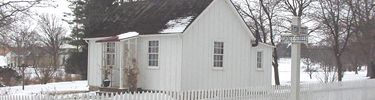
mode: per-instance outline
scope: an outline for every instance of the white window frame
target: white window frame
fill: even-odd
[[[225,43],[221,41],[214,41],[213,50],[213,54],[212,58],[213,56],[213,61],[212,65],[214,69],[223,69],[224,67],[224,53]],[[221,43],[221,47],[220,45],[218,46],[217,47],[217,43]],[[216,59],[216,57],[221,57],[221,59]]]
[[[116,62],[116,43],[112,42],[107,42],[109,43],[105,43],[104,46],[104,66],[111,66],[113,68],[115,66]],[[109,60],[108,56],[112,56]],[[110,50],[111,49],[113,50]]]
[[[256,69],[259,70],[263,70],[264,66],[264,62],[263,64],[264,60],[264,51],[262,50],[258,50],[256,53]],[[259,55],[260,52],[260,57]]]
[[[160,52],[160,41],[158,40],[151,40],[147,42],[148,49],[147,50],[147,60],[148,58],[147,62],[148,68],[154,69],[158,69],[160,64],[159,62],[160,58],[159,60]],[[151,59],[151,55],[156,55],[157,57],[153,59]],[[152,42],[156,42],[157,43],[156,45],[152,45]],[[155,50],[157,51],[152,51]],[[155,64],[157,65],[154,65]]]

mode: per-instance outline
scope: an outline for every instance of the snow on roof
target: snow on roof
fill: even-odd
[[[138,34],[140,33],[136,32],[132,31],[134,32],[129,32],[117,35],[118,39],[120,40],[132,37],[140,35]]]
[[[193,16],[190,16],[186,17],[179,17],[179,18],[168,21],[166,25],[168,28],[162,30],[158,33],[174,33],[183,32],[188,25],[189,25],[193,18]]]

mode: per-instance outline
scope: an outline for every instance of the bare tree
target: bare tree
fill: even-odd
[[[301,17],[305,14],[303,14],[305,11],[310,5],[314,0],[284,0],[284,4],[287,5],[284,7],[286,7],[285,9],[289,12],[290,12],[295,16]]]
[[[55,16],[56,15],[48,14],[44,14],[39,16],[39,18],[40,18],[38,22],[39,26],[39,31],[41,34],[41,41],[43,44],[45,52],[48,54],[49,59],[50,59],[48,64],[46,65],[35,67],[40,69],[38,70],[43,72],[43,76],[38,75],[41,80],[43,84],[46,84],[51,78],[59,67],[59,54],[60,46],[64,43],[65,33],[66,35],[66,30],[62,25],[62,20]]]
[[[42,1],[47,1],[45,0],[4,0],[0,1],[0,29],[1,29],[6,26],[12,24],[16,19],[17,15],[24,13],[27,13],[29,9],[38,5],[41,4]]]
[[[20,74],[21,72],[22,78],[22,87],[24,90],[24,86],[25,80],[24,82],[25,76],[25,71],[27,66],[28,68],[28,65],[26,61],[26,57],[28,56],[30,52],[29,49],[33,47],[36,43],[38,40],[36,31],[31,28],[29,27],[31,26],[26,26],[18,25],[22,27],[13,27],[11,33],[1,35],[3,40],[8,41],[6,42],[2,42],[3,46],[4,46],[12,50],[12,52],[14,52],[16,56],[16,64],[15,62],[14,66],[9,66],[13,68],[13,69],[17,69]]]
[[[353,25],[355,34],[353,35],[353,39],[351,40],[355,43],[351,43],[354,45],[358,45],[361,49],[355,50],[353,51],[360,53],[364,53],[364,54],[361,58],[366,60],[366,61],[368,68],[367,76],[370,76],[371,78],[375,78],[375,65],[371,65],[371,62],[375,62],[375,57],[374,59],[375,54],[374,49],[375,51],[375,36],[373,32],[374,31],[373,27],[375,26],[374,19],[374,9],[375,5],[374,4],[374,0],[348,0],[346,2],[349,7],[352,11],[352,12],[355,17],[354,23]]]
[[[356,75],[357,73],[358,75],[358,71],[362,69],[361,67],[368,64],[369,60],[370,59],[366,59],[368,55],[368,54],[365,53],[367,52],[363,52],[363,45],[361,45],[361,43],[353,41],[351,41],[349,45],[348,43],[348,48],[346,52],[345,51],[342,58],[345,66],[349,71],[354,71]]]
[[[345,4],[344,0],[319,0],[319,7],[318,9],[320,13],[317,16],[321,21],[324,27],[323,30],[325,30],[324,33],[329,39],[328,38],[327,44],[331,45],[332,49],[331,49],[333,54],[334,54],[336,66],[335,66],[337,70],[338,81],[342,81],[343,73],[343,68],[342,59],[341,57],[344,51],[345,51],[350,38],[353,31],[352,29],[355,16],[355,15],[352,14],[352,10]]]
[[[304,72],[305,72],[309,75],[310,79],[312,79],[312,75],[316,72],[317,72],[317,68],[314,68],[314,66],[316,63],[312,58],[313,54],[314,56],[315,54],[313,51],[313,47],[310,45],[309,45],[304,48],[301,49],[305,52],[302,53],[302,59],[303,57],[302,61],[306,66],[306,68]]]
[[[2,45],[12,50],[16,55],[17,57],[15,66],[12,67],[16,67],[24,62],[24,57],[27,56],[28,50],[30,47],[34,46],[34,45],[37,40],[37,36],[36,31],[30,28],[30,26],[23,26],[19,25],[22,27],[15,27],[11,30],[9,34],[6,34],[0,35],[3,42],[1,42]]]
[[[323,83],[327,83],[336,81],[337,79],[337,74],[335,70],[334,69],[334,57],[329,46],[319,45],[321,46],[315,46],[310,48],[310,59],[313,63],[314,62],[320,66],[318,72],[317,71],[315,75],[316,79],[317,79]]]
[[[279,27],[277,25],[281,21],[277,18],[278,16],[278,8],[280,8],[280,4],[282,0],[242,0],[242,2],[236,4],[236,8],[240,11],[240,14],[244,17],[249,20],[248,23],[249,28],[250,26],[251,32],[255,35],[256,39],[256,44],[252,46],[257,46],[259,42],[268,43],[274,46],[276,46],[275,35],[277,33],[275,27]],[[276,47],[273,52],[273,60],[272,64],[274,69],[275,84],[280,86],[279,76],[278,65],[278,57],[276,49]]]
[[[320,73],[316,75],[316,78],[322,83],[328,83],[335,82],[337,80],[337,76],[335,71],[331,70],[332,66],[327,65],[323,64],[318,64],[322,67],[319,68],[321,68],[323,72]]]

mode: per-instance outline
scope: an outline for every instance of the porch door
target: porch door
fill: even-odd
[[[120,79],[120,71],[119,73],[120,69],[120,62],[121,58],[120,60],[121,55],[119,54],[123,51],[120,50],[121,42],[116,42],[115,49],[116,47],[115,64],[112,70],[112,79],[110,80],[112,80],[111,84],[112,82],[111,86],[114,87],[119,87]]]
[[[119,69],[118,58],[119,58],[117,53],[119,52],[118,47],[118,43],[113,43],[114,42],[110,43],[106,43],[102,46],[104,46],[103,50],[104,52],[104,65],[102,70],[103,72],[103,80],[104,80],[108,79],[110,82],[109,87],[114,87],[119,86]]]

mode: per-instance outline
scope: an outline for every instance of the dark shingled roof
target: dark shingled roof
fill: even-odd
[[[164,29],[168,28],[167,23],[171,20],[178,19],[178,18],[191,16],[193,17],[188,24],[191,24],[197,16],[201,14],[213,0],[143,0],[145,1],[140,1],[132,3],[126,3],[122,5],[115,9],[120,11],[120,13],[113,14],[113,16],[105,20],[100,27],[94,27],[94,30],[85,36],[89,38],[100,37],[104,37],[115,36],[119,34],[124,33],[131,31],[135,31],[140,33],[140,35],[155,34],[160,34],[159,32]]]

